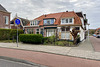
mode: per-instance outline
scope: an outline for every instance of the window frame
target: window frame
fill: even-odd
[[[5,24],[8,25],[9,23],[9,17],[7,16],[5,16]]]
[[[74,18],[62,18],[61,20],[61,24],[74,24]],[[69,21],[72,20],[72,22]],[[66,22],[67,21],[69,22]]]
[[[36,34],[39,34],[39,29],[36,29]],[[38,31],[37,32],[37,30],[38,30]]]

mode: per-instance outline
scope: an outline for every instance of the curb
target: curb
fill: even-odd
[[[33,50],[22,49],[14,48],[4,47],[0,47],[0,48],[4,48],[17,50],[22,50],[26,51],[39,52],[51,54],[59,55],[72,57],[78,58],[91,60],[100,61],[100,59],[95,59],[82,57],[74,56],[70,55],[66,54],[68,55],[54,53],[50,52],[41,51]],[[31,61],[31,63],[32,63],[32,62]],[[30,64],[30,63],[29,62],[29,64]]]
[[[8,60],[11,61],[18,62],[30,65],[34,66],[43,67],[48,67],[43,65],[42,65],[30,62],[31,61],[28,61],[20,59],[13,58],[2,56],[0,56],[0,59]]]

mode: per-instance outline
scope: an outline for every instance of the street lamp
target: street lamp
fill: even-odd
[[[91,24],[87,23],[88,27],[88,40],[89,38],[89,25]]]

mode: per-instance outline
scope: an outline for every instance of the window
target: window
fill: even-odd
[[[32,21],[32,22],[34,26],[34,21]]]
[[[34,32],[32,28],[31,31],[32,29],[31,33],[33,34]]]
[[[50,20],[47,20],[47,24],[50,24]]]
[[[68,19],[66,19],[66,23],[68,23]]]
[[[80,30],[80,28],[79,27],[75,27],[75,30]]]
[[[73,23],[73,19],[71,18],[63,18],[62,20],[61,18],[61,23],[63,24],[70,23],[68,24]]]
[[[9,20],[9,17],[7,16],[5,16],[5,24],[8,24]]]
[[[70,31],[70,27],[66,27],[66,31]]]
[[[54,19],[44,19],[43,22],[44,20],[44,25],[54,24]]]
[[[64,20],[66,19],[62,19],[62,23],[64,23]]]
[[[33,25],[31,20],[30,25]]]
[[[27,29],[27,33],[29,33],[29,29]]]
[[[62,27],[61,30],[64,31],[65,31],[65,27]]]
[[[42,28],[40,33],[43,35],[43,30]]]
[[[36,34],[39,34],[39,29],[36,29]]]
[[[33,34],[34,33],[33,29],[27,29],[27,33],[29,34]]]
[[[72,23],[72,18],[70,18],[69,21],[69,23]]]
[[[22,21],[24,26],[26,25],[26,21]]]
[[[30,24],[31,26],[36,25],[40,24],[39,23],[39,21],[37,20],[33,20],[35,21],[31,21]]]

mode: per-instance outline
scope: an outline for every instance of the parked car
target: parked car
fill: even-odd
[[[98,35],[94,34],[92,35],[95,37]]]
[[[100,35],[96,35],[96,38],[100,38]]]

